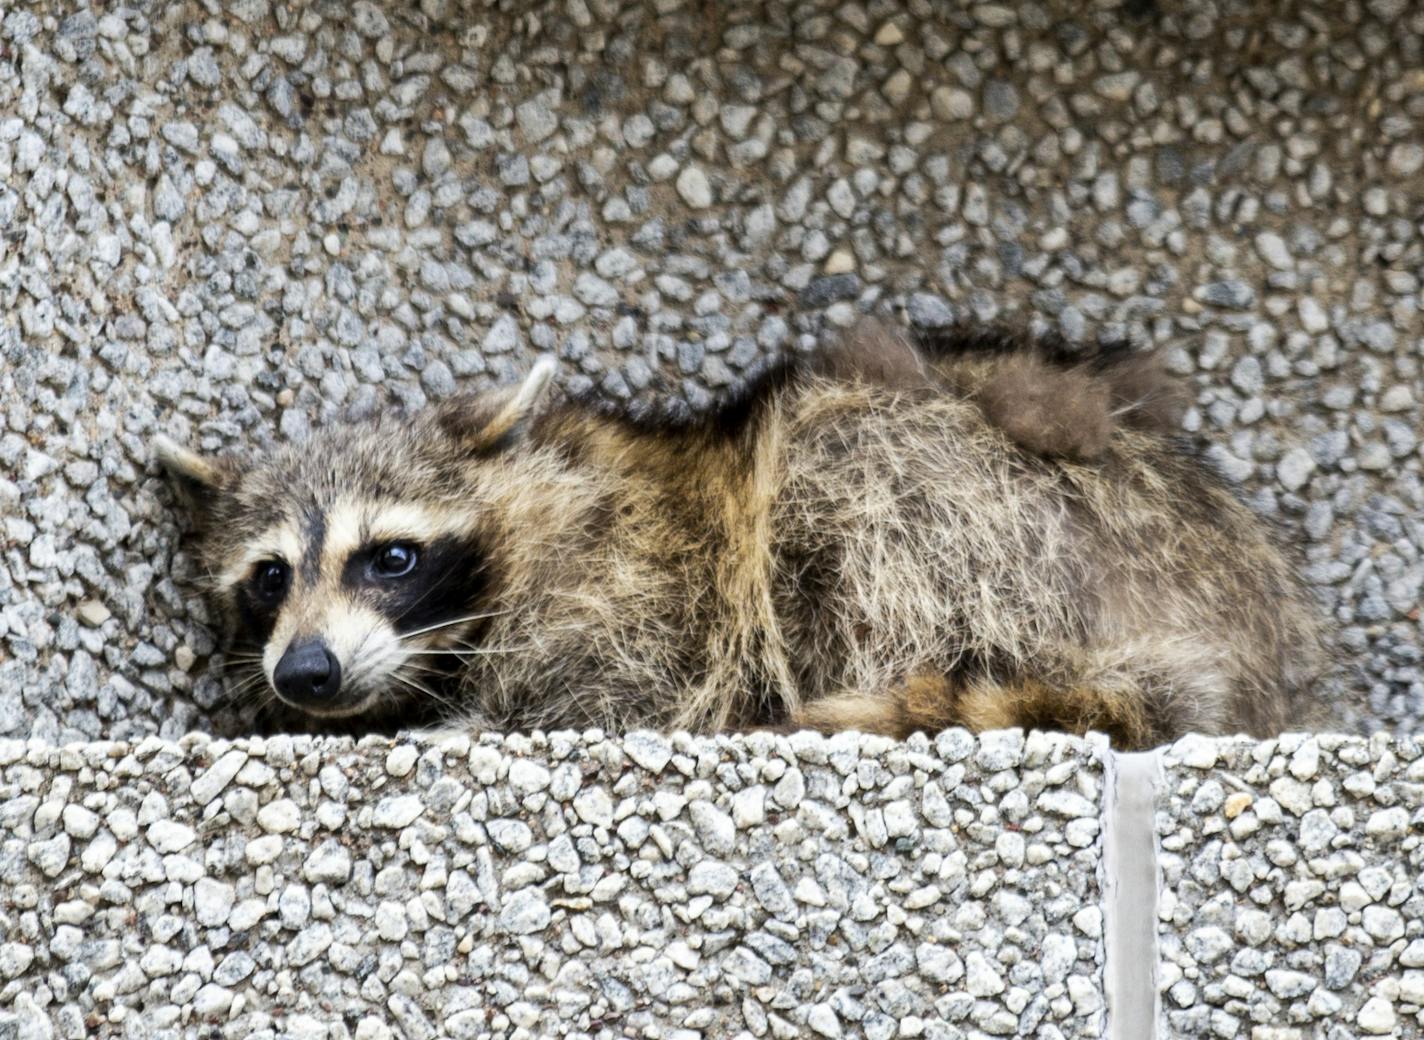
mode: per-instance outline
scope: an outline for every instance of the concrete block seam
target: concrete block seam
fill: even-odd
[[[1108,1040],[1154,1040],[1161,1035],[1158,978],[1157,912],[1160,880],[1154,819],[1156,801],[1164,776],[1160,749],[1137,753],[1104,752],[1103,839],[1100,892],[1103,901],[1105,969],[1103,978]]]

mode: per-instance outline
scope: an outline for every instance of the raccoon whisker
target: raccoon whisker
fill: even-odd
[[[440,583],[433,582],[412,602],[405,607],[395,619],[395,622],[398,623],[409,615],[434,592],[440,587]]]
[[[446,677],[447,673],[443,670],[427,666],[417,664],[413,662],[406,662],[401,669],[409,669],[421,675],[428,675],[440,678]]]
[[[472,650],[503,649],[508,645],[494,644],[475,644],[465,638],[457,637],[451,637],[451,641],[455,644]],[[531,641],[525,644],[520,644],[516,649],[526,649],[534,647],[540,647],[544,645],[543,638],[546,633],[530,632]],[[560,626],[551,628],[549,634],[560,635],[566,632],[575,630],[578,626]],[[512,650],[517,647],[507,647]]]
[[[228,702],[235,707],[241,708],[251,706],[258,703],[262,695],[261,690],[253,686],[243,690],[230,692],[227,698]]]
[[[240,687],[251,685],[266,680],[266,676],[263,670],[256,668],[243,668],[235,670],[232,674],[232,677],[237,680],[236,685]]]
[[[486,612],[478,613],[441,622],[419,629],[397,635],[398,640],[403,641],[418,636],[474,621],[500,616],[511,613],[511,609],[502,611]]]
[[[405,658],[394,670],[399,670],[407,668],[412,668],[417,670],[435,672],[444,674],[443,669],[432,664],[423,662],[420,658],[424,656],[417,653],[412,653],[409,657]]]
[[[221,653],[226,657],[236,660],[250,660],[261,657],[265,647],[255,647],[249,644],[242,647],[229,647]]]
[[[391,673],[391,677],[425,696],[429,697],[437,703],[455,712],[460,710],[460,706],[447,698],[437,693],[427,685],[409,676],[402,674],[402,668]]]
[[[410,648],[409,652],[413,655],[448,653],[460,653],[469,650],[477,649],[476,645],[466,640],[454,637],[449,637],[449,645],[433,646],[427,649]]]
[[[229,690],[229,699],[237,706],[262,706],[271,700],[273,696],[265,681],[265,675],[259,674],[247,678]]]
[[[440,700],[439,695],[423,682],[406,673],[410,662],[406,662],[389,673],[391,677],[424,694]]]
[[[249,694],[238,706],[251,708],[259,711],[279,701],[275,695],[260,689]]]
[[[441,694],[431,689],[428,683],[408,675],[396,675],[396,681],[412,690],[419,691],[422,696],[446,709],[451,712],[460,712],[460,705]]]

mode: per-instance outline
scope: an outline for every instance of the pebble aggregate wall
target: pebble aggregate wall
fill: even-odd
[[[1158,805],[1159,861],[1163,877],[1159,930],[1164,1036],[1297,1040],[1424,1036],[1424,749],[1416,741],[1293,735],[1269,742],[1184,740],[1165,754],[1167,779]]]
[[[7,6],[0,19],[0,731],[0,768],[0,1037],[245,1037],[616,1036],[1103,1036],[1100,876],[1101,747],[1056,738],[947,735],[902,746],[860,738],[482,738],[471,748],[305,738],[164,742],[194,728],[243,733],[250,716],[232,703],[146,442],[158,430],[210,449],[304,437],[313,425],[513,377],[541,352],[560,358],[562,385],[643,409],[700,410],[777,353],[808,350],[859,311],[878,309],[925,328],[962,316],[1054,328],[1078,343],[1119,335],[1158,345],[1198,394],[1187,424],[1256,506],[1303,541],[1308,575],[1337,624],[1365,725],[1402,736],[1182,743],[1168,753],[1159,807],[1161,1035],[1287,1040],[1424,1036],[1424,755],[1406,736],[1424,719],[1421,421],[1424,7],[1406,2],[963,3],[867,0],[709,4],[674,0],[398,5],[243,1]]]
[[[316,424],[511,377],[540,352],[558,356],[564,386],[642,408],[701,409],[776,353],[812,349],[825,329],[877,308],[924,327],[962,316],[1055,328],[1076,342],[1121,335],[1161,346],[1198,393],[1187,423],[1256,505],[1304,542],[1307,572],[1338,625],[1352,687],[1368,702],[1363,725],[1410,733],[1424,713],[1420,660],[1424,487],[1420,480],[1421,205],[1424,201],[1424,7],[1402,0],[969,3],[885,0],[726,3],[656,0],[395,4],[252,0],[88,6],[76,1],[5,6],[0,27],[0,734],[64,741],[251,732],[249,713],[226,699],[167,493],[149,465],[148,440],[159,430],[209,449],[301,438]]]
[[[1096,1038],[1104,1035],[1102,916],[1098,884],[1103,745],[1052,735],[946,733],[901,744],[855,735],[707,739],[561,734],[423,743],[310,737],[55,746],[11,740],[0,747],[0,1036],[78,1040],[91,1036],[292,1038],[296,1040],[512,1037],[982,1037]]]
[[[960,730],[900,743],[864,736],[606,737],[599,732],[442,741],[289,737],[49,745],[33,740],[0,744],[0,1036],[174,1038],[661,1037],[1127,1037],[1111,1021],[1150,993],[1110,993],[1103,972],[1121,938],[1105,911],[1104,826],[1111,826],[1103,742],[1013,731],[972,737]],[[1165,751],[1155,813],[1160,873],[1155,953],[1161,1008],[1156,1036],[1265,1040],[1352,1040],[1424,1037],[1424,751],[1414,740],[1292,735],[1268,742],[1190,738]],[[1149,909],[1140,892],[1112,908],[1130,930]]]

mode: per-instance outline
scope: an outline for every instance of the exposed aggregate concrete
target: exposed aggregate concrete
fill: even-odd
[[[54,745],[0,741],[0,1029],[22,1036],[231,1037],[799,1036],[1101,1037],[1105,1027],[1102,855],[1105,745],[1048,734],[950,732],[901,744],[857,735],[696,739],[637,733],[613,740],[596,732],[444,741],[288,737]],[[1168,749],[1156,816],[1161,882],[1157,925],[1162,1036],[1289,1040],[1419,1036],[1424,1028],[1424,750],[1413,740],[1291,735],[1270,742],[1189,738]]]
[[[1348,684],[1369,701],[1363,725],[1410,732],[1424,715],[1419,598],[1424,575],[1424,486],[1420,482],[1421,214],[1424,203],[1424,8],[1398,0],[1334,3],[834,3],[696,4],[675,0],[397,5],[239,2],[9,7],[0,26],[0,734],[69,740],[250,729],[248,707],[227,701],[168,495],[150,465],[147,442],[160,431],[209,449],[303,438],[315,424],[511,377],[542,351],[558,355],[565,387],[645,408],[700,409],[777,353],[812,349],[825,329],[877,308],[924,327],[967,316],[1055,328],[1076,342],[1121,335],[1160,345],[1199,391],[1187,423],[1259,509],[1305,543],[1307,573],[1338,626]]]
[[[1240,1038],[1252,1040],[1349,1040],[1377,1036],[1424,1036],[1424,749],[1414,740],[1291,735],[1262,743],[1187,738],[1170,749],[1158,817],[1163,883],[1158,915],[1164,1036]]]
[[[0,743],[0,1033],[50,1037],[449,1038],[562,1036],[763,1037],[1029,1036],[1052,1040],[1103,1036],[1101,912],[1097,876],[1103,745],[1052,735],[948,733],[903,744],[855,735],[700,739],[636,733],[615,741],[595,732],[423,743],[310,737],[55,746],[18,741]]]
[[[1401,0],[1335,3],[765,3],[291,3],[6,7],[0,29],[0,734],[39,739],[0,747],[0,1036],[430,1036],[437,1002],[452,1037],[656,1027],[666,1036],[882,1035],[896,1016],[902,1035],[1101,1035],[1096,756],[1079,742],[837,741],[482,738],[472,749],[297,739],[162,743],[195,727],[241,733],[249,718],[208,667],[215,648],[147,441],[158,430],[210,449],[303,438],[314,425],[514,377],[538,352],[558,355],[566,389],[681,414],[704,407],[777,353],[805,350],[865,309],[928,328],[966,317],[1055,328],[1077,343],[1121,335],[1160,346],[1199,392],[1187,424],[1258,508],[1304,541],[1308,576],[1338,625],[1349,681],[1369,699],[1363,725],[1410,733],[1424,720],[1421,420],[1424,9]],[[1167,875],[1160,935],[1167,1034],[1271,1039],[1420,1034],[1422,760],[1416,744],[1321,739],[1177,746],[1159,816]],[[42,740],[138,740],[55,749]]]

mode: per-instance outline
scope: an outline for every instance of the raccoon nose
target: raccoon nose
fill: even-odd
[[[278,692],[287,700],[297,705],[324,703],[336,696],[341,684],[341,665],[322,640],[313,640],[289,646],[273,671],[273,681]]]

